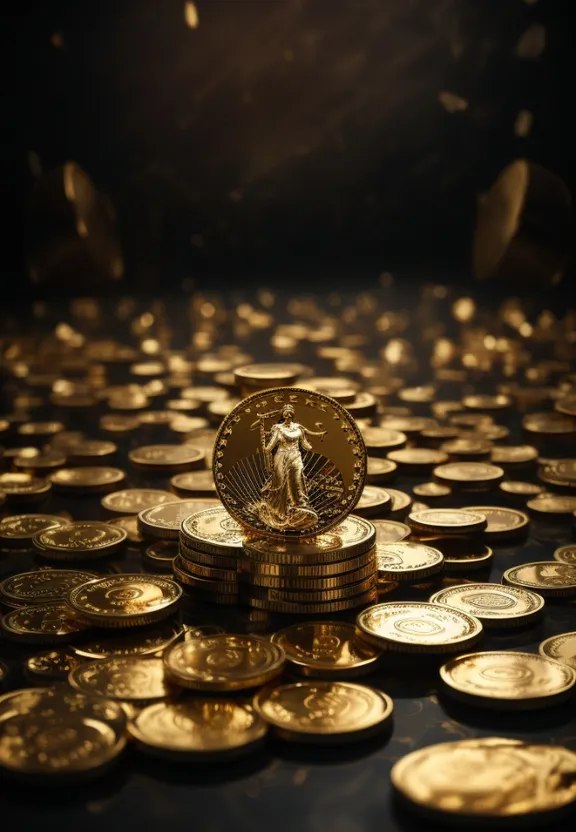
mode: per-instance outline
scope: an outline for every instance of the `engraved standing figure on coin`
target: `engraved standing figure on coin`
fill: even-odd
[[[312,446],[307,437],[312,436],[323,437],[327,431],[312,431],[294,421],[294,407],[289,404],[282,408],[280,421],[272,426],[266,442],[265,436],[264,419],[277,413],[258,414],[258,419],[252,427],[260,427],[266,468],[271,473],[261,489],[262,501],[258,507],[258,514],[264,523],[277,529],[304,529],[312,527],[318,521],[318,515],[310,506],[301,450],[312,451]],[[316,426],[321,427],[322,423],[318,422]]]
[[[217,436],[213,461],[214,480],[218,495],[233,518],[247,531],[277,539],[302,538],[323,533],[343,520],[355,506],[361,496],[366,477],[366,451],[360,431],[354,420],[338,402],[324,395],[288,386],[253,394],[239,403],[222,422]]]

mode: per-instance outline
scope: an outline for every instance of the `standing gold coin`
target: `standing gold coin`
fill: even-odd
[[[275,633],[272,637],[273,642],[283,648],[290,667],[303,675],[321,679],[348,678],[357,677],[374,671],[376,665],[381,655],[381,651],[363,641],[358,635],[353,624],[345,622],[307,622],[300,624],[294,624]]]
[[[567,666],[540,655],[509,651],[490,651],[462,655],[452,659],[440,668],[440,676],[448,693],[460,701],[480,707],[506,709],[527,709],[552,707],[568,699],[576,682],[576,672]]]
[[[495,820],[519,820],[527,824],[532,815],[541,817],[548,812],[554,818],[554,812],[570,806],[576,799],[576,753],[560,746],[529,744],[515,739],[484,738],[447,742],[422,748],[400,759],[392,768],[391,779],[395,792],[406,801],[409,808],[421,815],[440,820],[482,820],[489,823]]]
[[[528,516],[523,512],[512,509],[495,506],[467,506],[466,511],[476,512],[485,516],[487,521],[487,525],[483,533],[487,540],[506,539],[521,535],[526,532],[529,522]]]
[[[377,544],[378,575],[380,579],[389,580],[408,580],[414,582],[431,576],[441,571],[443,567],[444,557],[438,549],[417,542],[400,542],[393,544]]]
[[[509,569],[504,572],[502,580],[504,584],[531,589],[546,597],[564,597],[576,595],[576,565],[561,563],[557,561],[541,561],[523,564]]]
[[[68,603],[79,619],[103,627],[121,627],[143,625],[163,620],[175,612],[182,596],[182,589],[172,580],[156,575],[134,574],[118,574],[91,581],[72,590],[68,597]]]
[[[430,509],[411,513],[408,518],[408,525],[418,532],[426,532],[458,535],[475,533],[485,530],[487,523],[486,517],[481,513],[467,510],[445,509]]]
[[[165,679],[162,658],[129,656],[127,657],[116,657],[90,662],[85,662],[72,669],[69,675],[69,683],[74,689],[83,693],[106,697],[110,699],[136,703],[145,703],[175,695],[179,691]]]
[[[279,539],[304,537],[319,534],[340,523],[354,507],[360,498],[366,479],[366,449],[360,432],[354,420],[338,402],[319,393],[289,387],[272,389],[250,396],[234,408],[221,424],[216,441],[214,459],[214,478],[219,497],[232,516],[250,531]]]
[[[161,702],[150,705],[139,712],[129,725],[129,733],[136,740],[140,749],[156,756],[177,760],[186,759],[202,761],[235,759],[259,748],[268,731],[268,726],[250,705],[230,699],[208,699],[196,698],[179,702]]]
[[[261,716],[276,729],[278,736],[288,741],[307,742],[317,744],[336,744],[360,741],[387,728],[393,713],[393,702],[386,694],[362,685],[343,682],[310,681],[293,684],[283,685],[272,690],[264,689],[257,694],[254,700],[254,707]]]
[[[478,618],[485,627],[511,627],[529,624],[540,618],[544,608],[544,599],[539,595],[529,590],[489,583],[472,583],[443,589],[430,596],[430,603],[445,605],[459,609]]]
[[[554,559],[559,562],[562,563],[576,566],[576,545],[572,544],[568,544],[557,548],[554,552]]]
[[[86,629],[86,625],[76,620],[67,605],[63,603],[56,602],[18,608],[3,617],[1,623],[2,628],[6,635],[24,643],[41,644],[56,644],[70,641],[77,637]]]
[[[375,605],[361,612],[355,621],[363,636],[370,642],[382,648],[403,652],[436,653],[458,652],[476,643],[482,637],[483,627],[478,619],[458,610],[424,602],[389,602]]]
[[[163,657],[164,665],[168,678],[178,685],[196,690],[213,691],[232,691],[257,687],[270,681],[282,672],[286,658],[283,649],[263,638],[252,635],[247,636],[222,634],[209,637],[201,637],[175,643],[166,650]]]
[[[543,656],[560,662],[576,670],[576,632],[568,632],[559,634],[551,637],[542,642],[539,646],[539,653]]]

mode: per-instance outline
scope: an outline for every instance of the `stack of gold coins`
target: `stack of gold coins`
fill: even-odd
[[[280,541],[264,537],[245,538],[241,566],[243,582],[243,596],[251,606],[278,613],[315,614],[334,613],[374,601],[377,581],[376,532],[371,522],[350,514],[339,526],[316,537],[297,541]]]
[[[411,513],[407,520],[414,536],[442,553],[444,557],[443,570],[449,572],[465,572],[484,569],[492,562],[493,551],[484,541],[488,525],[487,516],[478,508],[472,509],[430,509]]]
[[[179,541],[180,545],[179,555],[173,563],[173,573],[175,578],[192,597],[208,602],[224,604],[238,604],[240,600],[240,579],[239,558],[242,552],[243,531],[241,527],[223,507],[216,506],[195,513],[187,517],[181,524]]]

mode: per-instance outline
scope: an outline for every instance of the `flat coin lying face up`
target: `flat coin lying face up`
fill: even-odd
[[[324,532],[342,521],[360,499],[366,478],[366,449],[359,428],[349,413],[336,401],[319,393],[289,387],[268,390],[252,395],[236,406],[221,424],[216,441],[214,459],[214,478],[219,497],[232,516],[243,526],[255,533],[279,539],[311,536]]]
[[[182,595],[182,588],[172,580],[156,575],[134,574],[118,574],[91,581],[72,590],[68,597],[68,603],[79,619],[104,627],[121,627],[143,625],[162,620],[175,612]]]
[[[381,651],[363,641],[356,632],[354,625],[346,622],[310,622],[301,624],[294,624],[279,631],[272,636],[272,641],[284,649],[288,661],[291,667],[304,675],[316,678],[349,678],[371,672],[381,655]]]
[[[529,744],[516,739],[482,738],[443,743],[422,748],[403,757],[392,767],[391,778],[393,787],[415,812],[431,818],[472,819],[521,819],[530,820],[530,815],[554,811],[570,805],[576,798],[576,753],[560,746]]]
[[[541,616],[544,608],[544,599],[534,592],[524,589],[488,583],[470,584],[450,587],[443,589],[431,596],[430,602],[459,609],[480,619],[485,627],[501,627],[520,626],[534,622]]]

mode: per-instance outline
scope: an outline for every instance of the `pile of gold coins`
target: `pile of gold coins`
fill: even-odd
[[[102,775],[131,745],[143,753],[180,763],[224,762],[284,742],[316,744],[389,743],[392,793],[399,808],[442,821],[542,820],[549,824],[576,803],[576,754],[567,747],[463,731],[456,742],[422,745],[405,721],[401,679],[421,673],[432,678],[430,693],[439,714],[554,710],[558,724],[569,724],[576,690],[576,543],[576,380],[572,312],[560,320],[543,313],[531,324],[518,300],[503,304],[494,327],[469,297],[452,300],[450,325],[441,330],[429,310],[449,295],[443,287],[428,287],[412,316],[384,311],[373,296],[335,303],[330,314],[308,299],[290,300],[291,323],[275,323],[272,292],[230,311],[216,298],[195,297],[190,304],[191,345],[174,350],[162,305],[138,314],[129,301],[119,302],[114,315],[129,324],[129,337],[114,339],[95,300],[72,304],[71,324],[56,323],[44,338],[0,337],[0,375],[5,414],[0,419],[0,581],[1,623],[0,769],[6,774],[49,784]],[[268,363],[255,363],[263,332],[267,335]],[[418,325],[424,359],[412,345]]]

